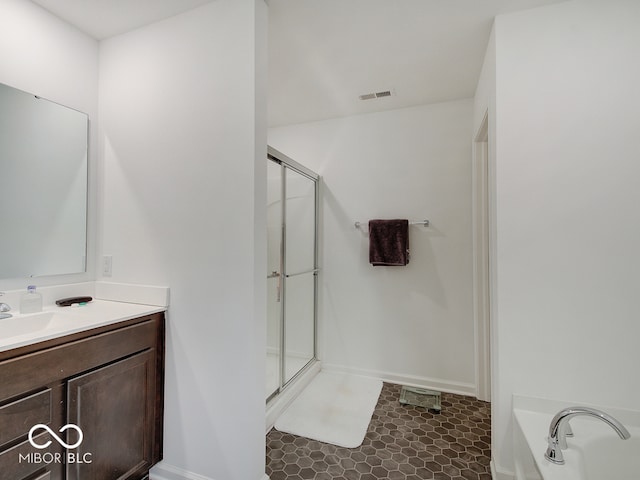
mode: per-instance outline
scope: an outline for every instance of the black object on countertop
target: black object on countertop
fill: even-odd
[[[59,306],[70,306],[74,304],[87,303],[92,301],[94,299],[90,296],[78,296],[76,297],[71,297],[57,300],[55,303]]]

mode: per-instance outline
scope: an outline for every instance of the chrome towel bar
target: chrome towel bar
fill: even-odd
[[[418,221],[411,221],[410,220],[409,225],[420,225],[426,227],[428,227],[430,224],[429,220],[425,219],[426,220]],[[354,225],[356,229],[358,229],[362,226],[367,224],[367,222],[364,222],[356,221]]]

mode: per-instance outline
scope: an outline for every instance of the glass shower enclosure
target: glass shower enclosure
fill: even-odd
[[[319,177],[320,176],[269,146],[268,151],[267,189],[268,201],[267,209],[268,263],[267,281],[268,309],[267,313],[266,378],[266,401],[273,399],[299,374],[317,359],[316,331],[317,327],[318,233]]]

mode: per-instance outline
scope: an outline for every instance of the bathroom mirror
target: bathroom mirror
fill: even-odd
[[[0,278],[13,278],[85,272],[87,228],[88,115],[5,85],[0,84]]]

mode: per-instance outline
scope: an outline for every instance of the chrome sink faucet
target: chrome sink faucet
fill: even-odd
[[[3,319],[12,317],[12,314],[8,313],[11,309],[11,308],[8,304],[4,303],[0,303],[0,319]],[[0,296],[4,295],[4,292],[0,292]]]
[[[576,406],[564,409],[557,413],[552,420],[549,428],[548,447],[544,457],[552,463],[563,465],[565,463],[562,452],[562,450],[567,448],[566,436],[573,436],[569,424],[569,420],[574,417],[583,415],[588,416],[602,420],[614,429],[621,439],[629,439],[630,435],[626,428],[617,420],[611,416],[601,411],[592,408]]]

